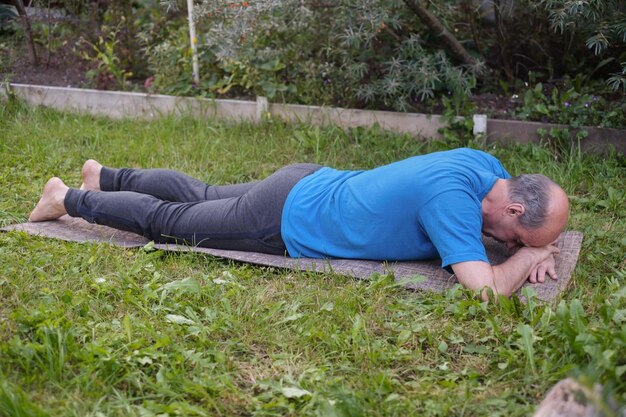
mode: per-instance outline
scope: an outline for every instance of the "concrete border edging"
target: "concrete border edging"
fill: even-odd
[[[446,126],[439,116],[430,116],[422,114],[400,113],[298,105],[269,103],[266,97],[258,97],[256,101],[194,98],[129,92],[122,92],[15,84],[5,84],[5,88],[0,88],[0,97],[6,98],[9,93],[32,105],[39,105],[66,111],[75,111],[118,119],[128,117],[151,119],[165,115],[191,114],[197,117],[207,117],[238,121],[258,121],[267,116],[276,117],[289,121],[307,122],[314,125],[335,124],[343,127],[372,126],[377,123],[384,129],[421,136],[440,138],[438,130]]]
[[[9,84],[0,89],[0,96],[6,96],[12,94],[31,105],[50,107],[62,111],[74,111],[117,119],[130,117],[134,118],[151,119],[165,115],[173,114],[177,115],[190,113],[196,116],[229,118],[227,117],[236,113],[241,120],[247,119],[254,120],[257,113],[257,103],[237,100],[220,100],[218,104],[210,100],[162,95],[154,95],[130,92],[108,91],[60,87],[14,84]]]
[[[46,86],[2,83],[0,87],[0,100],[13,95],[30,104],[50,107],[64,111],[74,111],[120,119],[128,117],[150,119],[166,115],[190,114],[196,117],[213,118],[236,121],[259,121],[268,116],[295,122],[305,122],[315,125],[334,124],[343,127],[371,127],[377,124],[383,129],[428,138],[439,139],[443,136],[438,131],[449,125],[442,116],[413,113],[403,113],[287,104],[269,103],[266,97],[259,97],[254,101],[181,97],[130,92],[107,91]],[[488,119],[483,115],[474,115],[474,134],[485,135],[487,142],[510,143],[538,143],[542,141],[538,129],[567,129],[575,142],[577,133],[584,129],[588,135],[579,141],[583,152],[605,153],[612,149],[626,156],[626,130],[593,127],[573,128],[564,125],[512,120]]]
[[[513,142],[520,143],[539,143],[543,140],[539,134],[540,128],[548,132],[552,129],[568,129],[570,140],[575,143],[580,139],[580,147],[583,152],[598,153],[606,153],[612,148],[618,153],[626,156],[626,130],[609,128],[592,127],[572,128],[566,125],[553,124],[537,122],[499,119],[487,119],[487,141],[496,141],[504,144]],[[586,132],[586,136],[577,140],[578,133],[584,130]]]

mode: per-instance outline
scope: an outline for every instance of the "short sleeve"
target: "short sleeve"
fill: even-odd
[[[419,216],[421,225],[442,259],[442,268],[456,263],[468,261],[480,261],[489,262],[481,239],[482,219],[480,202],[469,194],[462,191],[449,191],[438,195],[426,204],[422,209]]]

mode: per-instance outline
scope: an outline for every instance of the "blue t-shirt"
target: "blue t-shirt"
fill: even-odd
[[[511,178],[496,158],[484,152],[464,148],[412,157],[367,171],[342,171],[325,167],[299,181],[288,195],[282,214],[281,234],[291,257],[368,259],[395,261],[441,258],[443,267],[463,261],[488,261],[481,239],[482,220],[480,203],[499,178]]]

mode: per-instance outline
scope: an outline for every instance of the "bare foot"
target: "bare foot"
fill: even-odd
[[[99,163],[92,159],[88,159],[84,164],[81,171],[83,180],[83,182],[80,188],[82,190],[100,190],[100,172],[103,166]]]
[[[44,187],[42,195],[34,210],[31,213],[29,217],[29,222],[39,222],[49,220],[53,220],[67,214],[64,204],[64,199],[68,189],[68,188],[59,177],[53,177],[48,181]]]

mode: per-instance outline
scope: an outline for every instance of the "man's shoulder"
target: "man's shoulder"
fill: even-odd
[[[504,167],[500,160],[492,154],[480,150],[469,148],[459,148],[452,151],[453,159],[458,159],[457,169],[461,171],[473,170],[490,173],[500,178],[510,178],[510,175]],[[467,164],[462,163],[467,161]]]
[[[487,152],[481,150],[470,148],[465,147],[463,148],[457,148],[450,151],[451,154],[458,154],[465,155],[472,158],[479,159],[487,159],[487,160],[500,162],[497,157]]]

